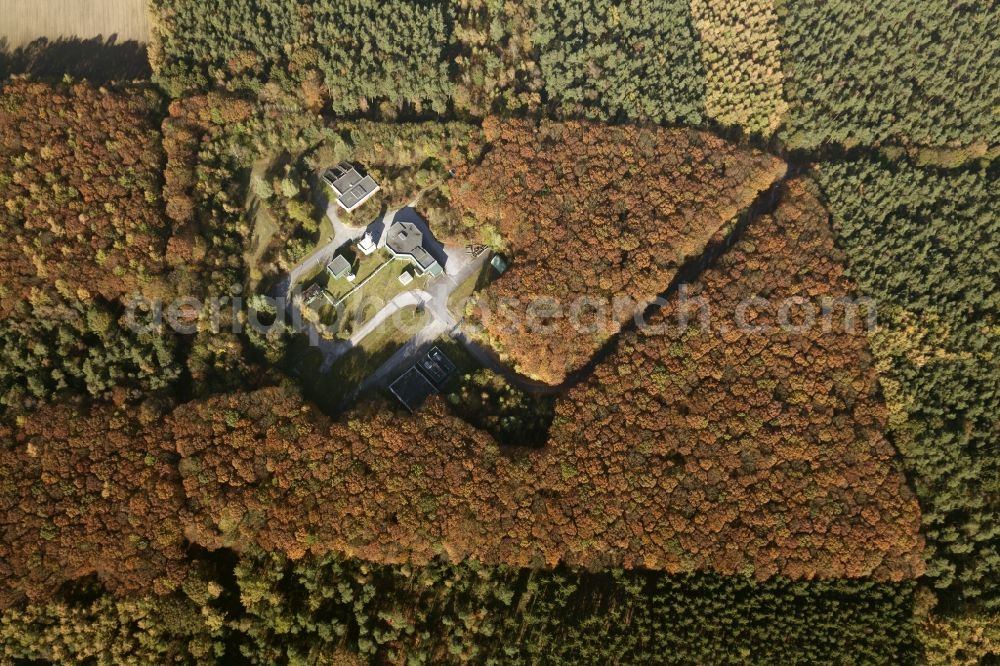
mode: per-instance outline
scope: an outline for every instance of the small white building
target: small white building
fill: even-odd
[[[366,232],[357,245],[358,249],[364,256],[368,256],[375,252],[377,246],[370,232]]]
[[[404,270],[398,277],[400,283],[405,286],[410,284],[414,278],[412,273],[408,270]]]

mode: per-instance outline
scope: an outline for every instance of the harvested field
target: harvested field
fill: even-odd
[[[144,0],[0,0],[0,15],[4,16],[0,33],[0,41],[9,52],[25,46],[42,37],[52,41],[63,39],[88,39],[100,36],[106,40],[114,36],[117,43],[128,41],[149,42],[149,23]]]

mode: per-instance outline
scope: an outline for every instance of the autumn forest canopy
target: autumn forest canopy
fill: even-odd
[[[0,663],[462,664],[992,664],[1000,657],[1000,166],[1000,6],[987,2],[712,0],[347,0],[149,0],[149,80],[8,74],[0,90]],[[395,250],[364,251],[352,235],[415,219],[444,274],[401,268]],[[380,186],[352,210],[321,173],[348,162]],[[409,367],[432,390],[411,404],[393,381]],[[414,364],[433,345],[455,368],[440,379]],[[346,257],[349,278],[332,270],[333,256]],[[338,304],[356,320],[332,327]],[[378,305],[351,298],[377,291]]]

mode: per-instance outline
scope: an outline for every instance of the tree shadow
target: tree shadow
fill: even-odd
[[[118,43],[116,34],[105,39],[100,36],[89,39],[61,38],[53,41],[43,37],[35,40],[27,45],[9,52],[6,39],[0,40],[0,80],[15,74],[28,74],[37,80],[61,79],[67,74],[76,79],[85,79],[98,84],[121,80],[149,79],[152,73],[149,65],[146,44],[133,40]]]

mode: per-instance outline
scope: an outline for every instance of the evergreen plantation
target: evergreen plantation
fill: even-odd
[[[776,131],[790,148],[815,150],[831,144],[962,149],[959,154],[978,157],[1000,142],[995,114],[1000,101],[1000,9],[992,2],[879,0],[863,7],[845,0],[825,2],[670,0],[612,2],[608,0],[530,0],[521,4],[491,0],[392,0],[385,2],[310,0],[246,0],[192,4],[181,0],[153,0],[155,43],[150,54],[155,79],[173,95],[217,85],[259,91],[269,82],[301,95],[309,106],[324,106],[339,114],[463,114],[546,112],[560,116],[686,124],[711,121],[769,138]]]
[[[436,563],[427,567],[373,565],[331,556],[298,560],[253,551],[224,566],[233,567],[231,584],[223,586],[212,575],[218,564],[207,561],[187,578],[180,592],[141,600],[116,599],[85,583],[73,593],[84,602],[59,599],[6,614],[0,633],[4,658],[61,660],[72,657],[94,657],[97,663],[216,663],[223,653],[251,664],[298,663],[338,664],[387,663],[579,664],[584,663],[745,664],[749,659],[761,663],[905,663],[914,657],[913,583],[893,584],[852,581],[808,583],[774,579],[762,584],[746,578],[700,574],[666,577],[634,572],[583,573],[560,570],[544,571]]]
[[[996,581],[1000,571],[997,518],[1000,513],[1000,461],[996,454],[1000,408],[1000,331],[996,315],[1000,310],[1000,191],[995,168],[972,166],[951,171],[915,167],[907,162],[864,159],[820,165],[818,176],[829,202],[835,227],[847,250],[849,270],[864,292],[879,299],[881,325],[872,338],[873,351],[878,358],[889,411],[888,430],[901,454],[921,499],[924,527],[928,540],[928,579],[953,604],[973,603],[996,611],[1000,606]]]

